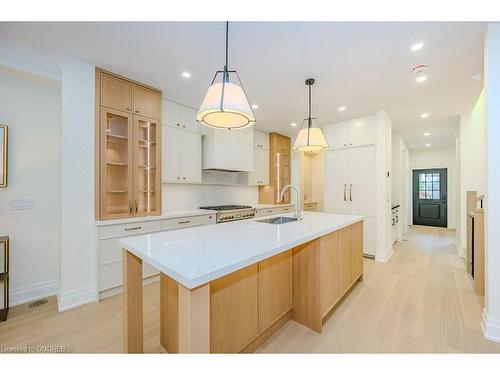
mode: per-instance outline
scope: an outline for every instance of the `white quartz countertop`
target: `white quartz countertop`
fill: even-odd
[[[188,228],[128,237],[120,240],[121,245],[130,252],[143,260],[186,287],[192,289],[250,265],[268,258],[301,244],[357,222],[363,220],[363,216],[320,213],[322,212],[302,212],[303,220],[279,225],[257,222],[263,218],[245,220]],[[281,215],[284,216],[293,216],[293,214]]]

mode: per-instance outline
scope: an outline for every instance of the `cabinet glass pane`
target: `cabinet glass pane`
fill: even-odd
[[[157,152],[157,142],[158,128],[156,123],[144,120],[139,120],[137,132],[137,172],[136,178],[137,194],[136,202],[138,214],[146,214],[154,212],[158,210],[157,203],[157,194],[162,192],[155,192],[157,174],[156,170]]]
[[[129,119],[126,117],[107,112],[106,114],[105,127],[104,131],[106,139],[105,160],[104,160],[106,172],[105,179],[105,195],[104,210],[106,214],[113,215],[128,214],[130,209],[128,193],[129,167],[128,168],[129,153],[128,149],[129,145],[128,133],[129,129]]]

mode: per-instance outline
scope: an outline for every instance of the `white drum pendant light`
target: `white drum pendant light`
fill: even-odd
[[[322,150],[329,147],[316,118],[311,117],[311,86],[315,83],[315,79],[309,78],[305,82],[308,87],[309,97],[309,109],[308,118],[304,119],[300,130],[295,141],[293,149],[296,151],[309,152],[321,151]]]
[[[223,71],[217,71],[201,105],[197,117],[197,121],[213,128],[238,129],[244,128],[253,125],[256,120],[250,105],[237,71],[233,70],[228,70],[228,22],[226,22],[225,64]]]

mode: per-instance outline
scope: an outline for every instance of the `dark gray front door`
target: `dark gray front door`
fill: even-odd
[[[447,169],[422,169],[413,171],[413,224],[418,225],[422,225],[443,227],[447,227]]]

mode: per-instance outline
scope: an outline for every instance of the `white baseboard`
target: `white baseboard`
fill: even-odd
[[[58,310],[59,312],[74,308],[85,304],[98,301],[98,299],[95,286],[91,286],[89,287],[85,287],[62,293],[59,294],[57,299],[58,301]]]
[[[59,281],[56,279],[33,284],[27,286],[11,289],[10,296],[10,306],[14,306],[22,304],[43,298],[55,295],[57,294],[59,285]]]
[[[393,253],[393,249],[391,248],[384,251],[378,251],[377,249],[375,256],[375,261],[383,263],[387,263],[392,255]]]
[[[483,321],[481,324],[484,336],[488,340],[500,343],[500,320],[489,317],[485,309],[483,309]]]

